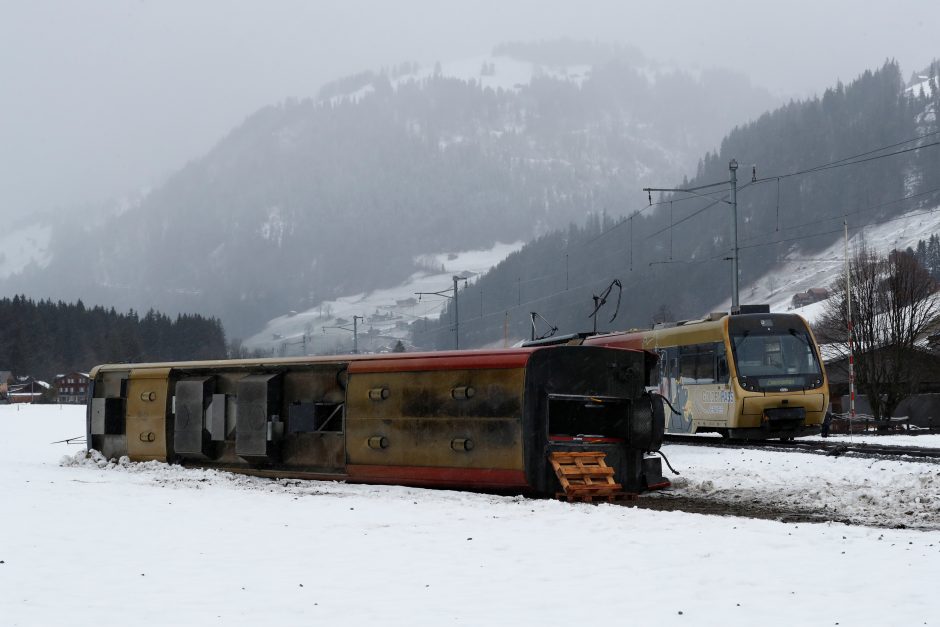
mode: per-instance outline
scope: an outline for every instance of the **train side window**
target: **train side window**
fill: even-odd
[[[693,383],[697,382],[697,359],[698,355],[693,353],[694,354],[684,354],[679,357],[679,377],[682,383]]]
[[[716,371],[716,344],[701,344],[682,347],[679,359],[679,373],[682,383],[689,384],[708,384],[715,383],[717,378]]]
[[[716,379],[715,354],[713,350],[703,347],[705,349],[698,354],[697,365],[697,382],[703,384],[715,383]]]

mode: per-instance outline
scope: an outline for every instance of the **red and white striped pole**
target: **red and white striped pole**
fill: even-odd
[[[851,429],[852,421],[855,417],[855,388],[853,330],[851,289],[850,270],[848,254],[848,240],[847,221],[844,219],[845,239],[845,249],[844,253],[845,259],[846,291],[848,346],[849,353],[848,357],[849,371],[849,394],[850,400],[849,423],[849,432],[851,435]]]

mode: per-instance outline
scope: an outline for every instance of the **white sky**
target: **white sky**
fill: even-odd
[[[408,0],[396,3],[360,0],[337,2],[218,0],[159,0],[76,2],[65,0],[0,0],[0,217],[61,207],[72,208],[152,184],[203,153],[255,109],[291,97],[313,96],[321,83],[346,74],[409,60],[430,63],[486,53],[499,41],[569,37],[637,45],[650,57],[679,64],[738,69],[778,94],[801,96],[820,91],[838,79],[848,80],[890,57],[898,58],[906,77],[940,55],[936,42],[940,3],[929,0],[900,0],[891,3],[815,2],[804,0],[775,4],[747,1],[640,3],[605,0],[583,3],[546,0],[455,2]]]

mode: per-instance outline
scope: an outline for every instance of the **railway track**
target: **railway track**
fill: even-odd
[[[728,448],[748,448],[774,450],[789,450],[836,456],[837,455],[848,454],[867,457],[893,458],[910,457],[940,462],[940,448],[935,448],[883,445],[879,444],[808,440],[779,441],[775,440],[737,440],[689,435],[672,435],[666,434],[665,443]]]

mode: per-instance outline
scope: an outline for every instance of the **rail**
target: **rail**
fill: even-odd
[[[917,447],[845,442],[810,440],[778,441],[774,440],[737,440],[689,435],[674,435],[666,434],[665,443],[730,448],[748,448],[774,450],[797,451],[836,456],[849,453],[861,456],[874,457],[912,457],[940,460],[940,448]]]

